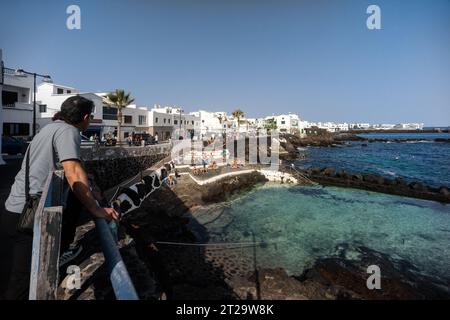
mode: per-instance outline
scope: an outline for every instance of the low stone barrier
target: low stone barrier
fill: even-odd
[[[95,181],[102,190],[106,190],[119,184],[123,181],[150,167],[154,164],[168,156],[170,153],[171,148],[170,144],[161,144],[142,147],[132,147],[82,148],[81,155],[87,171],[95,177]]]
[[[436,201],[450,203],[450,192],[448,188],[444,186],[437,188],[427,186],[419,182],[412,182],[408,184],[401,178],[390,179],[374,174],[364,174],[350,173],[343,170],[336,172],[333,168],[327,167],[325,168],[311,168],[304,171],[305,174],[312,180],[320,184],[363,189],[373,191],[390,194]]]

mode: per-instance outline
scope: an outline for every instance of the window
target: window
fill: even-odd
[[[158,117],[155,118],[155,123],[158,123]]]
[[[57,94],[63,94],[64,92],[65,91],[61,88],[57,88]]]
[[[71,94],[71,90],[67,90],[67,94]]]
[[[3,106],[8,107],[14,107],[15,102],[18,102],[18,94],[17,92],[7,91],[2,91],[2,102]]]
[[[166,122],[166,118],[163,119],[164,125]]]
[[[192,125],[194,125],[194,121],[192,121]]]
[[[27,123],[3,123],[3,133],[4,135],[15,136],[29,136],[30,134],[30,125]]]
[[[42,113],[46,113],[47,111],[47,105],[39,105],[39,112]]]
[[[138,121],[139,125],[145,125],[146,123],[146,116],[140,115],[138,117]]]
[[[285,123],[284,119],[282,122],[281,120],[281,124],[285,124]]]
[[[116,108],[108,107],[103,107],[103,119],[106,120],[117,120],[117,110]]]
[[[202,124],[203,123],[206,121],[202,120]]]
[[[124,123],[127,124],[131,124],[132,122],[132,116],[128,115],[124,115]]]
[[[168,119],[168,123],[170,124],[171,120],[172,119]]]
[[[174,125],[177,125],[178,124],[178,120],[174,120]]]

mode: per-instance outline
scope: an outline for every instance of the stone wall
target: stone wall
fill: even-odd
[[[427,186],[419,182],[412,182],[408,184],[401,178],[390,179],[374,174],[367,174],[351,173],[344,171],[340,171],[336,172],[333,168],[328,167],[324,168],[312,168],[308,169],[304,172],[311,180],[323,185],[328,185],[355,188],[390,194],[436,201],[447,203],[450,203],[450,191],[445,185],[438,188]]]
[[[109,189],[134,176],[140,172],[150,167],[157,162],[168,156],[170,153],[171,148],[170,144],[161,144],[142,147],[118,147],[82,148],[81,154],[87,171],[94,175],[97,184],[103,190]]]

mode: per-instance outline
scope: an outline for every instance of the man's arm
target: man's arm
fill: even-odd
[[[118,221],[119,215],[115,210],[111,208],[105,208],[99,207],[94,196],[90,190],[88,178],[86,173],[81,163],[77,160],[68,160],[61,162],[65,172],[65,176],[72,190],[77,197],[80,201],[94,217],[101,218],[105,218],[109,220],[113,219]]]

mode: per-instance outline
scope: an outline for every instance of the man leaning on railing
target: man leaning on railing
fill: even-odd
[[[1,262],[11,264],[4,270],[11,270],[5,298],[11,300],[28,298],[30,276],[33,235],[21,232],[16,229],[28,198],[25,190],[29,190],[28,194],[36,198],[42,193],[48,173],[62,164],[66,178],[71,189],[67,207],[63,213],[61,243],[61,252],[67,249],[73,240],[75,233],[77,219],[80,212],[81,204],[95,217],[118,220],[118,214],[114,209],[99,207],[96,201],[96,197],[90,190],[87,174],[81,163],[80,150],[81,141],[80,132],[88,128],[94,106],[92,101],[80,96],[73,96],[64,101],[59,112],[53,117],[54,121],[43,128],[34,138],[30,144],[26,153],[20,170],[16,177],[5,205],[6,211],[2,212],[1,221],[2,228],[6,233],[7,238],[10,242],[11,260]],[[72,255],[80,252],[76,250],[62,255],[65,262],[69,261]],[[25,177],[28,172],[28,179]]]

